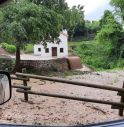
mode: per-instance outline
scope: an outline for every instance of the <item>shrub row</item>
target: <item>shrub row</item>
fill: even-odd
[[[82,62],[87,64],[93,68],[97,70],[109,69],[122,68],[124,67],[124,59],[120,58],[120,59],[110,55],[111,54],[111,50],[113,49],[112,45],[109,43],[100,44],[100,43],[93,41],[95,42],[89,43],[85,43],[85,42],[77,46],[74,49],[72,48],[76,55],[80,56],[80,57],[82,61]]]
[[[8,44],[4,42],[2,43],[1,44],[2,48],[4,48],[7,52],[11,53],[15,53],[16,51],[16,47],[13,45]]]

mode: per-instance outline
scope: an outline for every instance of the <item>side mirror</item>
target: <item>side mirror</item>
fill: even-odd
[[[0,71],[0,105],[1,105],[7,102],[11,99],[12,92],[11,91],[11,81],[10,74],[8,72]]]

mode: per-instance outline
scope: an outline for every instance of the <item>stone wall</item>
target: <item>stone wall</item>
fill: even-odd
[[[3,56],[1,54],[0,59],[0,70],[4,70],[5,72],[5,70],[11,72],[13,69],[15,65],[15,60],[10,58],[11,57]]]
[[[67,59],[65,58],[58,58],[60,59],[46,60],[21,60],[21,66],[22,68],[33,69],[37,70],[38,68],[39,72],[41,70],[47,70],[60,71],[64,71],[69,69]]]

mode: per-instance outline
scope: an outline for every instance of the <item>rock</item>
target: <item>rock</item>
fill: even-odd
[[[11,118],[13,117],[9,116],[8,115],[7,120],[11,121],[13,119]]]

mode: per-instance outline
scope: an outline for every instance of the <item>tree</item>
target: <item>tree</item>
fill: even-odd
[[[119,17],[121,17],[124,22],[124,1],[122,0],[111,0],[110,4],[115,7],[115,11]]]
[[[79,25],[85,24],[84,23],[84,15],[83,6],[77,5],[79,6],[74,6],[70,9],[68,10],[65,16],[66,22],[67,20],[66,24],[66,28],[68,29],[70,40],[72,39],[76,29],[78,26]]]
[[[111,11],[107,10],[106,11],[105,9],[104,14],[100,21],[100,27],[101,29],[106,25],[109,23],[111,24],[112,22],[116,22],[117,24],[117,21],[116,21],[114,16]]]
[[[97,32],[100,28],[100,22],[98,21],[92,21],[86,20],[85,23],[85,30],[86,36],[88,39],[92,37],[89,37],[92,35],[94,38],[95,36],[97,33]]]
[[[73,37],[76,38],[74,37],[84,36],[85,34],[85,22],[81,21],[83,22],[78,23],[75,28]]]
[[[85,7],[78,5],[79,6],[74,6],[71,8],[69,8],[67,2],[66,4],[65,0],[29,0],[29,1],[34,3],[38,5],[42,5],[49,9],[51,9],[55,11],[57,11],[55,12],[62,15],[64,20],[63,21],[63,25],[64,29],[67,29],[69,33],[69,38],[72,38],[75,32],[74,33],[75,29],[80,28],[77,26],[81,26],[84,25],[84,13],[83,8]]]
[[[48,8],[49,9],[51,9],[55,11],[60,14],[64,14],[64,13],[68,8],[68,4],[64,1],[66,0],[28,0],[31,2],[35,3],[35,4],[44,6]]]
[[[16,65],[14,71],[14,72],[18,70],[19,70],[20,64],[20,48],[24,46],[28,43],[35,43],[42,42],[44,46],[45,45],[48,44],[45,42],[54,42],[54,40],[58,38],[60,32],[63,28],[62,21],[63,21],[63,17],[55,12],[55,11],[48,9],[41,5],[39,6],[35,4],[30,2],[21,1],[19,2],[14,2],[9,6],[3,10],[4,16],[3,23],[2,21],[1,28],[1,37],[9,43],[14,43],[16,46]],[[9,37],[9,41],[8,39]]]
[[[45,7],[54,11],[62,16],[64,20],[63,20],[62,24],[63,22],[63,28],[66,29],[67,29],[67,22],[66,17],[65,17],[69,9],[68,4],[64,1],[66,0],[29,0],[27,1],[32,2],[36,4],[37,5],[41,5]]]
[[[122,31],[122,25],[118,22],[116,20],[113,14],[108,10],[107,9],[104,13],[104,15],[100,21],[100,25],[101,29],[98,33],[97,36],[97,40],[98,38],[99,42],[106,44],[106,43],[110,43],[111,47],[111,52],[110,56],[115,56],[113,57],[118,58],[120,55],[121,44],[119,40],[120,39],[120,35]]]

